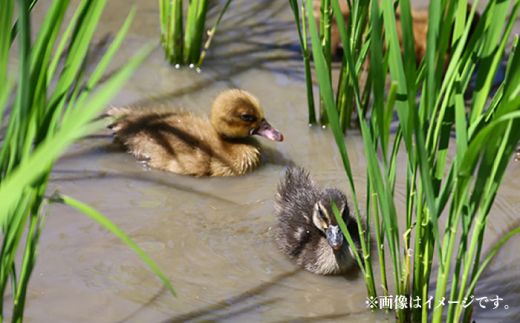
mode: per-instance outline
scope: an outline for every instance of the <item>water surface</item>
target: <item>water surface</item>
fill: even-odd
[[[305,166],[320,183],[341,188],[349,195],[346,177],[331,131],[307,127],[307,109],[303,66],[293,18],[287,1],[244,1],[234,0],[223,21],[200,75],[189,69],[174,70],[166,63],[161,50],[157,49],[130,80],[113,102],[113,106],[133,106],[176,105],[201,113],[208,113],[211,102],[219,92],[230,87],[238,87],[251,92],[258,97],[271,124],[284,133],[284,142],[276,143],[260,139],[264,148],[261,166],[252,173],[236,178],[193,178],[147,168],[132,156],[119,151],[111,145],[112,136],[108,130],[78,141],[54,166],[48,193],[58,190],[93,206],[123,229],[158,265],[171,281],[179,296],[175,299],[136,254],[114,236],[92,220],[67,207],[53,206],[41,238],[38,261],[31,280],[26,309],[26,322],[112,322],[249,321],[282,322],[307,320],[349,322],[393,321],[392,314],[371,314],[366,308],[366,288],[358,272],[345,277],[327,277],[314,275],[301,270],[279,253],[273,241],[272,227],[274,218],[273,199],[277,183],[285,168],[292,164]],[[511,239],[498,253],[486,271],[475,292],[475,297],[499,295],[504,300],[499,309],[475,307],[474,319],[478,322],[512,322],[520,320],[520,254],[515,250],[520,240],[519,236]],[[142,46],[150,41],[159,42],[159,15],[157,2],[112,0],[108,4],[96,34],[97,42],[116,33],[134,3],[139,6],[129,34],[109,72],[124,64]],[[520,224],[520,166],[511,161],[490,216],[484,249],[486,255],[500,238]],[[357,129],[347,132],[346,140],[358,192],[364,192],[366,183],[363,143]],[[396,200],[398,212],[404,215],[406,159],[400,154]],[[34,26],[38,25],[51,1],[40,0],[36,8]],[[360,194],[358,204],[365,205],[365,196]],[[428,1],[422,1],[416,8],[424,7]],[[217,17],[214,9],[210,22]]]

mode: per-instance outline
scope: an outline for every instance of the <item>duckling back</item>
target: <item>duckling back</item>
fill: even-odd
[[[288,168],[284,178],[280,181],[275,199],[275,210],[279,216],[278,219],[287,222],[286,220],[291,220],[291,224],[295,224],[296,222],[307,223],[312,217],[312,210],[320,194],[320,190],[307,172],[302,168]],[[286,211],[291,210],[291,212]]]

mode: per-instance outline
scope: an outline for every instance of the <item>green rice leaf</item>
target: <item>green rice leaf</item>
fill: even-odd
[[[77,102],[78,105],[81,105],[87,97],[90,92],[97,84],[106,70],[109,64],[119,48],[125,37],[127,33],[133,19],[136,11],[136,7],[132,7],[130,12],[123,25],[113,41],[107,51],[90,77],[90,78],[86,84],[85,90],[83,90]]]
[[[50,101],[50,105],[53,106],[58,101],[62,102],[65,98],[68,90],[72,87],[76,74],[80,67],[86,54],[95,29],[96,27],[104,7],[106,0],[100,0],[98,1],[88,2],[88,5],[77,10],[80,12],[77,24],[72,34],[71,43],[67,52],[67,56],[64,63],[63,72],[59,79]],[[81,9],[85,9],[83,11],[79,11]]]
[[[115,75],[84,104],[78,107],[72,112],[67,120],[54,135],[47,138],[36,148],[32,155],[23,161],[9,176],[0,183],[0,200],[6,202],[0,203],[0,223],[5,220],[6,215],[26,187],[39,177],[48,167],[49,163],[55,159],[69,145],[74,141],[92,131],[95,127],[100,128],[103,124],[94,124],[90,125],[89,123],[106,105],[129,78],[135,70],[151,52],[154,47],[148,46],[142,50],[122,69]]]
[[[11,36],[10,32],[12,21],[12,17],[14,9],[14,1],[10,0],[0,0],[0,8],[3,8],[0,11],[0,82],[4,83],[7,79],[7,70],[9,55],[9,49],[11,45]]]
[[[473,98],[470,114],[470,123],[473,123],[481,114],[483,110],[495,76],[507,43],[508,38],[514,23],[514,19],[510,19],[507,25],[501,41],[498,41],[505,22],[508,11],[510,5],[510,1],[500,1],[495,4],[492,16],[493,22],[487,31],[483,49],[482,58],[480,65],[475,88],[476,88]],[[512,17],[516,17],[520,6],[520,2],[517,0],[512,12]]]
[[[470,286],[467,293],[466,293],[465,297],[469,299],[470,295],[474,289],[479,278],[487,266],[494,256],[502,246],[504,244],[512,237],[520,232],[520,226],[507,234],[501,239],[496,243],[480,266],[478,271],[472,278]]]
[[[366,269],[365,271],[361,257],[362,255],[359,254],[357,250],[358,249],[354,242],[353,241],[349,231],[348,230],[340,212],[331,197],[331,203],[334,214],[343,234],[347,240],[356,259],[358,263],[359,267],[363,274],[363,277],[367,275]]]
[[[315,63],[316,71],[324,104],[329,120],[342,160],[345,169],[347,173],[353,197],[353,200],[359,227],[361,226],[361,222],[359,208],[356,196],[351,168],[339,119],[338,113],[335,106],[331,82],[329,77],[329,73],[322,49],[318,44],[321,44],[315,19],[312,12],[312,5],[311,0],[307,0],[307,13],[309,21],[309,27],[311,36],[313,57]],[[373,280],[367,282],[367,288],[369,291],[369,295],[375,295],[375,288]],[[370,264],[366,262],[367,266],[367,272],[372,276]],[[362,245],[365,255],[369,253],[362,240]],[[352,61],[352,66],[354,65]]]

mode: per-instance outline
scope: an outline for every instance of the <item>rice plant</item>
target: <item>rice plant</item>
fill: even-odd
[[[183,29],[184,21],[183,0],[159,0],[160,10],[161,32],[161,40],[165,53],[167,59],[169,63],[177,67],[187,64],[194,68],[195,64],[199,69],[202,64],[218,25],[223,15],[226,11],[231,1],[227,1],[218,18],[214,26],[208,33],[208,38],[203,48],[203,37],[206,31],[205,26],[208,7],[208,0],[193,0],[189,1],[185,24]]]
[[[35,3],[27,0],[16,0],[17,22],[12,29],[15,10],[15,0],[0,0],[0,83],[4,85],[0,89],[0,116],[8,121],[6,129],[1,129],[0,169],[0,222],[2,233],[2,244],[0,252],[0,321],[4,318],[4,297],[10,283],[13,299],[12,322],[22,322],[28,283],[37,258],[38,241],[51,203],[61,202],[81,210],[127,242],[147,262],[173,293],[173,289],[165,277],[158,269],[127,236],[108,220],[89,207],[69,197],[56,194],[49,198],[45,194],[53,163],[72,142],[101,127],[102,123],[93,121],[124,83],[152,51],[150,45],[142,50],[122,69],[94,91],[104,71],[120,45],[129,27],[135,10],[131,12],[117,36],[95,70],[84,83],[85,65],[90,41],[106,1],[82,1],[66,28],[61,28],[70,0],[56,0],[51,5],[35,39],[32,44],[30,10]],[[8,62],[12,43],[16,38],[18,45],[18,67],[16,72],[8,70]],[[14,260],[21,248],[23,255],[20,265]],[[15,93],[11,108],[7,110],[13,90]],[[58,43],[60,30],[64,31]]]
[[[397,29],[395,4],[392,0],[352,1],[348,3],[351,13],[368,4],[368,16],[362,48],[369,45],[371,85],[367,88],[374,99],[368,121],[363,110],[363,94],[355,76],[349,79],[360,122],[367,163],[367,232],[359,232],[366,239],[362,255],[357,255],[370,297],[391,295],[423,303],[434,293],[433,307],[415,306],[394,308],[397,321],[471,322],[472,306],[462,307],[473,293],[480,274],[501,245],[514,234],[520,232],[519,228],[506,235],[488,255],[482,255],[483,239],[492,204],[519,139],[520,113],[520,56],[517,51],[517,37],[510,51],[505,76],[497,91],[493,93],[492,84],[505,52],[508,39],[520,6],[520,0],[489,1],[476,25],[474,33],[470,34],[478,0],[468,10],[466,0],[430,1],[426,54],[420,65],[416,65],[410,0],[399,1],[402,36],[402,53]],[[329,76],[331,71],[322,49],[318,28],[311,9],[311,0],[306,1],[315,67],[325,107],[348,177],[357,216],[360,221],[353,176],[344,142],[343,131]],[[407,158],[405,227],[399,227],[394,195],[395,190],[397,154],[403,142]],[[345,26],[338,0],[332,0],[331,5],[339,26],[344,49],[347,73],[356,76],[356,55],[352,52],[353,36]],[[382,291],[375,292],[371,263],[374,258],[369,247],[373,236],[381,269]],[[476,79],[469,108],[465,105],[464,97],[475,72]],[[397,133],[391,138],[390,128],[395,105],[398,117]],[[385,93],[384,77],[387,73],[385,59],[388,63],[392,87]],[[455,156],[449,156],[449,146],[455,146]],[[389,253],[390,264],[385,263],[385,253]],[[348,231],[343,227],[344,235],[350,240]],[[434,267],[437,271],[436,277],[432,277]],[[446,305],[436,306],[444,299]],[[387,266],[392,275],[387,277]],[[415,101],[420,92],[419,103]]]
[[[346,21],[342,21],[346,24],[346,30],[351,40],[348,50],[353,56],[356,66],[355,73],[350,73],[347,67],[347,57],[343,55],[337,87],[337,91],[335,99],[335,105],[340,117],[340,123],[343,131],[351,127],[352,117],[355,113],[355,104],[353,84],[353,78],[358,82],[364,72],[364,62],[367,57],[370,41],[365,35],[369,35],[366,20],[368,16],[368,1],[360,1],[358,6],[352,7],[345,2],[340,11],[351,18]],[[309,110],[309,124],[317,123],[312,87],[312,78],[310,62],[311,51],[308,47],[305,1],[301,1],[301,17],[298,8],[298,0],[289,0],[292,9],[294,14],[304,59]],[[334,48],[337,44],[332,38],[332,29],[339,25],[338,20],[334,19],[330,0],[320,0],[319,13],[320,47],[325,58],[326,66],[329,72],[329,79],[332,83],[332,65],[333,53],[337,52],[339,48]],[[368,109],[371,80],[369,76],[366,80],[362,96],[362,110],[365,114]],[[326,110],[323,105],[325,99],[320,95],[320,114],[319,122],[324,126],[329,124]],[[319,15],[316,10],[313,15],[314,19]],[[309,10],[313,8],[311,4]]]
[[[311,69],[310,58],[311,54],[308,46],[307,27],[306,18],[305,3],[303,0],[299,10],[298,1],[296,0],[289,0],[290,5],[294,15],[300,42],[301,47],[303,54],[304,64],[305,70],[306,88],[308,107],[308,113],[309,117],[308,121],[309,125],[313,125],[317,122],[314,103],[314,99],[313,90]],[[300,15],[300,11],[301,9],[301,17]]]

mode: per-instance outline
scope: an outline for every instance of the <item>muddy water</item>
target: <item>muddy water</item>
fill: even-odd
[[[104,131],[76,143],[54,167],[48,194],[56,190],[84,201],[108,217],[133,238],[161,268],[175,287],[179,298],[174,298],[134,252],[98,224],[67,207],[53,206],[41,238],[39,259],[31,281],[26,311],[26,322],[110,322],[251,321],[280,322],[306,320],[352,322],[392,321],[392,314],[370,314],[366,308],[366,288],[357,271],[346,277],[322,277],[302,271],[276,250],[271,229],[274,220],[273,199],[276,185],[286,166],[293,164],[305,166],[319,182],[344,189],[348,194],[347,181],[331,131],[308,127],[303,69],[291,12],[286,1],[234,1],[226,15],[201,74],[188,69],[174,70],[166,64],[158,48],[111,103],[115,106],[179,105],[206,114],[214,97],[223,89],[237,87],[250,91],[260,98],[268,120],[284,134],[285,142],[277,143],[260,140],[264,148],[261,167],[243,177],[198,179],[146,168],[133,157],[112,148],[110,132]],[[505,245],[493,260],[476,290],[475,297],[499,295],[503,300],[498,309],[476,307],[474,317],[479,322],[511,322],[520,320],[520,255],[515,250],[520,240],[518,235]],[[484,250],[485,255],[502,236],[520,224],[520,165],[511,162],[491,214]],[[139,8],[129,35],[111,69],[119,67],[145,43],[159,41],[158,6],[154,1],[133,1]],[[129,1],[113,0],[108,3],[97,33],[97,41],[117,31],[130,9]],[[366,184],[363,145],[358,130],[347,133],[346,140],[358,191],[363,192]],[[396,199],[398,210],[403,212],[405,197],[405,157],[401,155]],[[40,0],[36,11],[35,26],[51,1]],[[359,204],[365,205],[365,197],[360,193]]]

